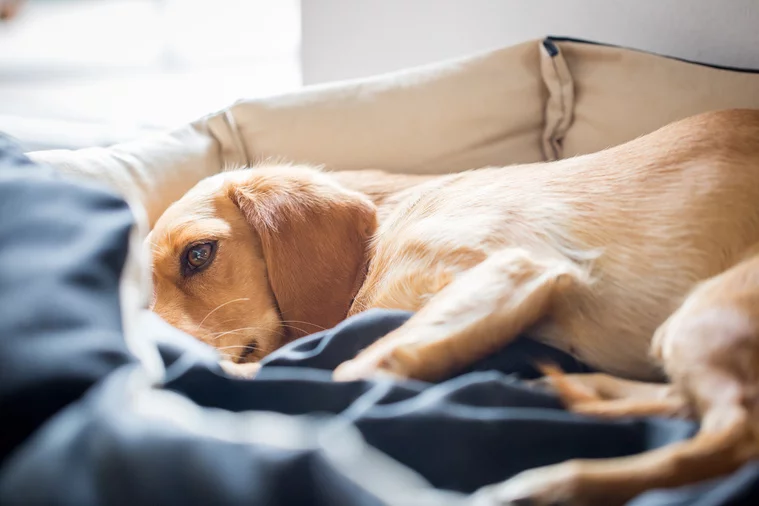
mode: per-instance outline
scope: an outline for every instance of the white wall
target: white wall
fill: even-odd
[[[759,68],[759,0],[302,0],[303,45],[302,50],[304,84],[371,75],[458,56],[548,35],[563,35],[632,47],[699,61],[731,66]]]

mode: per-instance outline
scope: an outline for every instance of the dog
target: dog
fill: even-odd
[[[759,110],[725,110],[693,116],[616,147],[561,161],[476,170],[441,176],[404,176],[374,172],[325,172],[302,166],[270,165],[223,173],[202,181],[164,213],[149,236],[153,256],[154,310],[171,324],[218,348],[228,364],[247,366],[294,338],[325,328],[369,308],[394,308],[415,312],[406,323],[337,368],[332,377],[343,382],[381,374],[434,381],[447,377],[524,335],[562,350],[610,376],[581,378],[554,373],[552,382],[574,410],[609,415],[691,412],[709,422],[692,444],[719,452],[745,423],[729,412],[724,417],[693,376],[711,363],[712,355],[680,357],[690,337],[679,330],[699,317],[693,301],[706,300],[703,287],[724,286],[728,298],[734,268],[741,272],[759,246]],[[657,481],[617,488],[605,486],[619,477],[586,464],[566,463],[562,467],[530,471],[496,488],[501,497],[534,501],[530,504],[585,504],[584,498],[604,497],[605,505]],[[718,355],[729,355],[728,347],[747,342],[729,321],[721,332],[735,337]],[[667,487],[684,480],[682,469],[661,481]],[[604,387],[623,392],[615,399],[603,398]],[[654,469],[636,461],[620,469]],[[740,463],[750,452],[720,462]],[[638,383],[663,381],[670,377],[673,383],[664,386]],[[562,498],[557,502],[547,493],[544,484]]]
[[[227,358],[236,362],[256,361],[291,339],[325,328],[368,308],[394,308],[417,312],[406,324],[334,371],[336,379],[356,379],[380,372],[435,381],[502,347],[520,332],[566,351],[593,367],[619,377],[648,381],[665,379],[648,354],[651,337],[695,285],[732,267],[759,242],[759,111],[735,110],[702,114],[675,123],[633,141],[597,153],[554,162],[478,170],[436,177],[320,172],[301,166],[267,166],[218,174],[199,183],[159,219],[149,237],[153,254],[154,310],[173,325],[227,352]]]

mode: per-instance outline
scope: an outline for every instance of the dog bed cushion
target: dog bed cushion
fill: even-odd
[[[151,224],[173,202],[201,179],[229,167],[241,167],[272,158],[323,165],[330,169],[381,169],[395,172],[444,173],[488,166],[542,161],[591,152],[630,140],[675,120],[709,110],[732,108],[759,108],[759,73],[750,70],[717,68],[631,50],[553,36],[466,58],[365,79],[311,87],[282,96],[243,100],[172,132],[106,148],[43,151],[29,154],[33,159],[47,163],[68,174],[107,183],[130,200],[145,207]]]

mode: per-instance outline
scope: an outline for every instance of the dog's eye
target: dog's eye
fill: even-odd
[[[209,266],[213,259],[216,249],[216,242],[207,242],[191,245],[185,252],[183,256],[182,263],[183,271],[185,275],[190,275],[200,271]]]

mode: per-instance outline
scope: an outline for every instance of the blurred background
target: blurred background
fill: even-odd
[[[148,132],[170,128],[226,106],[237,99],[284,93],[304,85],[362,77],[465,55],[548,35],[563,35],[616,44],[707,63],[759,69],[759,0],[662,0],[643,2],[636,0],[128,0],[27,0],[14,18],[0,25],[0,130],[20,139],[25,149],[71,148],[108,144],[134,138]]]

